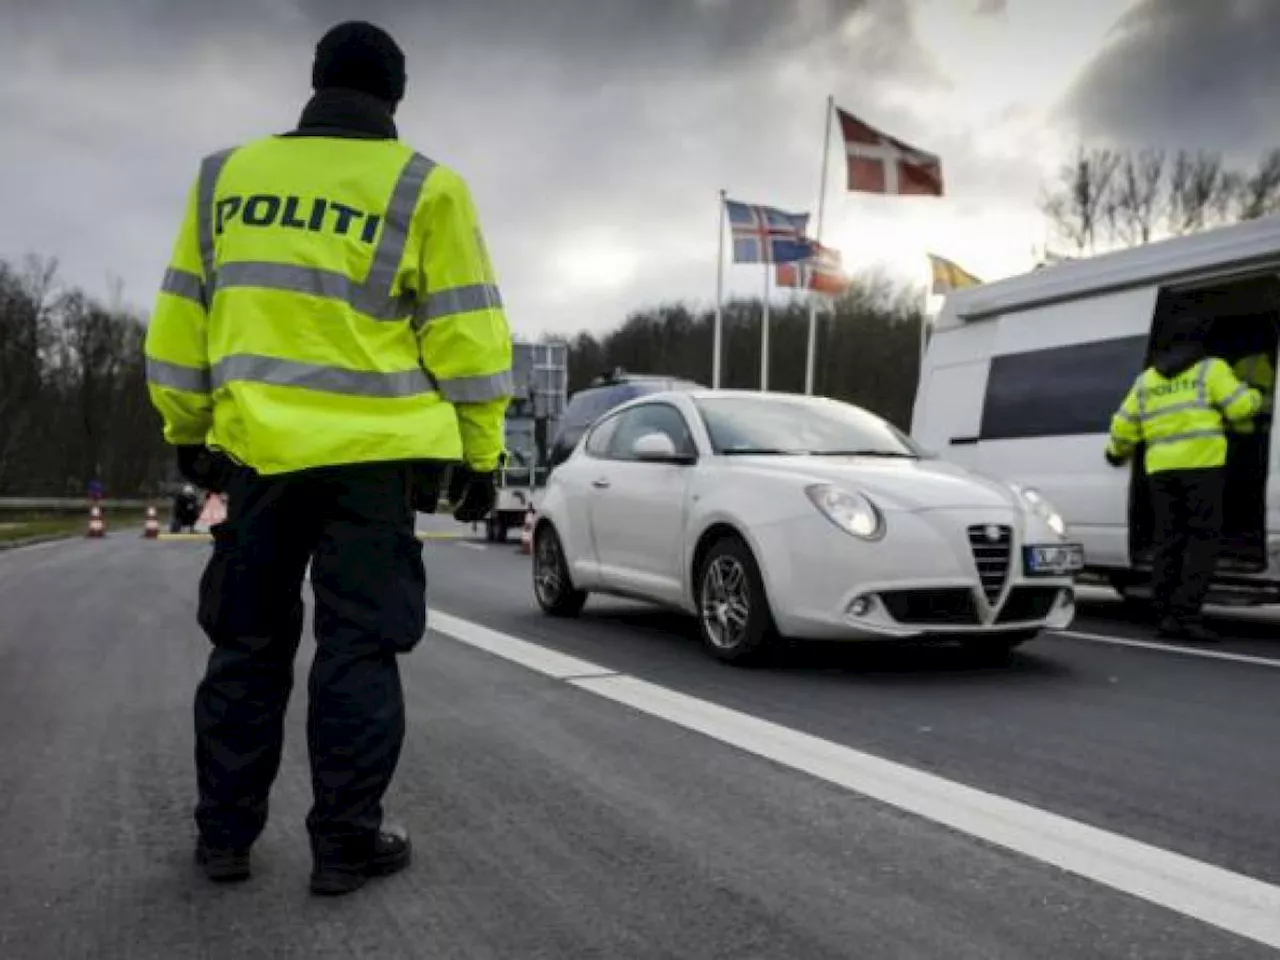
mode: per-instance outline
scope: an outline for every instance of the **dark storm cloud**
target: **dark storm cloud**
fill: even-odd
[[[418,65],[466,51],[475,70],[502,59],[551,54],[567,69],[601,72],[725,66],[760,55],[778,55],[837,29],[867,4],[867,0],[603,0],[367,0],[219,0],[215,2],[147,0],[63,0],[57,3],[16,0],[16,10],[6,17],[6,26],[26,43],[35,42],[42,53],[88,57],[88,64],[134,58],[148,61],[180,59],[201,48],[219,49],[233,59],[238,46],[250,51],[275,44],[283,55],[296,46],[310,46],[325,28],[346,18],[369,19],[392,30]]]
[[[1108,138],[1119,143],[1220,150],[1230,155],[1251,159],[1260,149],[1277,144],[1276,105],[1280,100],[1280,4],[1272,0],[1144,0],[1116,25],[1107,47],[1091,63],[1064,102],[1064,113],[1087,136]]]

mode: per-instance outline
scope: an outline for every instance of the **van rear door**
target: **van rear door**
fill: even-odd
[[[1035,486],[1056,505],[1085,545],[1090,565],[1128,566],[1129,471],[1110,468],[1102,458],[1112,415],[1144,366],[1157,293],[1156,287],[1141,287],[1023,310],[1000,316],[983,408],[979,470],[989,476]]]
[[[924,373],[924,382],[917,394],[911,434],[921,445],[945,459],[970,469],[978,469],[978,441],[991,352],[996,330],[996,322],[980,322],[935,333],[929,344]]]

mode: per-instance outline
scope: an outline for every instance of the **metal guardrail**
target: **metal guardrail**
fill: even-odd
[[[92,504],[89,498],[7,497],[0,497],[0,512],[34,511],[71,512],[87,511]],[[99,502],[103,510],[120,509],[144,509],[149,506],[155,506],[168,498],[158,496],[155,500],[129,499],[105,499]]]

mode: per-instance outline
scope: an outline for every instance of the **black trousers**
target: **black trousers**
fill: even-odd
[[[338,861],[364,857],[382,821],[381,801],[396,769],[404,735],[404,702],[396,657],[418,645],[426,629],[425,569],[411,501],[411,468],[398,464],[375,464],[310,471],[279,478],[262,478],[246,470],[235,475],[228,489],[228,520],[213,528],[214,551],[200,583],[199,623],[214,646],[194,704],[198,792],[195,820],[207,844],[222,847],[247,847],[260,835],[268,816],[268,796],[281,760],[284,718],[293,683],[293,663],[305,624],[301,588],[309,560],[315,599],[314,628],[317,648],[310,672],[307,732],[314,801],[306,821],[316,857]]]
[[[1212,579],[1219,549],[1223,522],[1223,498],[1225,469],[1210,469],[1162,471],[1150,476],[1156,539],[1153,561],[1153,582],[1157,613],[1184,621],[1198,616]]]

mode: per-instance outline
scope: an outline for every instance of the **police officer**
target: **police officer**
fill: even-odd
[[[1276,379],[1276,374],[1273,358],[1275,342],[1275,332],[1269,324],[1253,321],[1249,326],[1248,338],[1251,351],[1233,364],[1233,372],[1238,379],[1257,390],[1261,394],[1263,406],[1257,421],[1248,421],[1240,425],[1237,431],[1243,435],[1256,435],[1264,420],[1272,416]]]
[[[1223,522],[1223,491],[1227,448],[1226,429],[1255,417],[1262,404],[1259,393],[1238,381],[1225,361],[1205,355],[1205,321],[1186,314],[1172,323],[1166,341],[1154,356],[1152,366],[1140,374],[1113,417],[1105,457],[1115,467],[1127,462],[1139,444],[1145,445],[1144,465],[1149,478],[1156,533],[1153,579],[1161,636],[1198,641],[1214,639],[1200,621],[1200,610],[1212,580]]]
[[[215,528],[213,553],[201,581],[198,619],[213,648],[195,699],[198,861],[213,880],[242,880],[250,875],[250,849],[265,825],[270,790],[281,758],[284,715],[305,614],[300,589],[309,562],[314,591],[316,652],[310,671],[307,729],[314,801],[306,820],[313,854],[312,891],[341,895],[409,863],[408,834],[384,826],[381,802],[398,762],[406,724],[397,657],[414,649],[425,632],[425,573],[414,510],[435,510],[442,468],[453,462],[455,518],[472,523],[491,510],[506,407],[512,392],[510,334],[467,186],[458,174],[398,141],[393,115],[405,89],[404,55],[390,36],[368,23],[344,23],[318,43],[313,72],[314,91],[295,130],[211,155],[200,166],[145,343],[149,389],[186,478],[229,497],[229,516]]]
[[[172,533],[177,533],[184,529],[193,530],[200,516],[201,506],[195,487],[188,483],[183,485],[180,491],[175,495],[170,529]]]
[[[1276,376],[1273,359],[1276,342],[1274,326],[1259,316],[1240,321],[1244,333],[1242,345],[1248,353],[1235,361],[1232,368],[1237,378],[1260,393],[1263,407],[1257,417],[1233,426],[1228,491],[1234,490],[1237,481],[1248,490],[1256,489],[1255,478],[1266,477],[1270,427],[1272,419]],[[1245,534],[1265,528],[1265,505],[1259,497],[1229,496],[1227,502],[1226,530],[1232,533]]]

